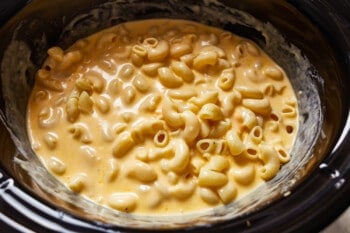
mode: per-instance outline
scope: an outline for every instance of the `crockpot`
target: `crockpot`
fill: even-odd
[[[1,70],[0,115],[2,122],[0,129],[0,229],[5,232],[19,231],[24,232],[116,232],[175,231],[184,230],[190,232],[313,232],[320,231],[340,215],[350,205],[350,95],[350,15],[350,2],[345,0],[329,1],[318,0],[312,1],[293,0],[285,1],[274,0],[264,1],[247,0],[243,1],[214,0],[192,1],[171,0],[167,1],[155,0],[151,2],[139,0],[128,0],[74,1],[64,0],[48,1],[42,0],[18,1],[1,1],[0,6],[0,56]],[[308,133],[297,135],[303,138],[295,146],[306,149],[297,149],[291,154],[302,161],[299,166],[285,171],[291,179],[279,185],[278,192],[258,205],[239,215],[209,224],[181,224],[171,228],[164,227],[171,219],[158,230],[149,226],[153,219],[149,219],[147,227],[143,228],[140,222],[136,225],[120,223],[106,220],[103,215],[111,215],[104,207],[94,206],[71,193],[67,194],[48,173],[31,151],[26,133],[25,118],[27,99],[34,81],[34,75],[46,56],[46,51],[49,47],[57,44],[66,48],[76,40],[99,30],[125,21],[151,18],[173,18],[188,19],[216,26],[253,40],[266,50],[290,74],[292,85],[303,92],[303,97],[299,97],[302,130]],[[270,51],[269,40],[278,42],[277,38],[298,51],[291,59],[289,51]],[[309,64],[302,82],[298,76],[303,64],[288,66],[283,62],[299,58]],[[274,39],[260,31],[262,24],[273,32],[278,31]],[[130,216],[116,214],[116,219],[120,218],[124,221],[132,220]]]

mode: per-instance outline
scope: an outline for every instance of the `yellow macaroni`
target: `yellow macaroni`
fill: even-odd
[[[58,47],[48,49],[48,57],[36,75],[36,81],[28,106],[28,132],[33,149],[51,173],[71,190],[96,202],[119,211],[143,214],[176,214],[199,211],[235,201],[254,191],[259,185],[275,177],[282,166],[292,159],[291,151],[298,128],[298,104],[292,88],[284,71],[253,42],[223,30],[188,21],[159,19],[125,23],[102,31],[78,41],[65,51]]]

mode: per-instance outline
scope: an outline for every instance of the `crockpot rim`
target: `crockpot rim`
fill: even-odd
[[[335,212],[331,211],[325,211],[327,216],[320,218],[319,213],[316,213],[309,218],[316,219],[314,218],[323,219],[333,219],[337,216],[343,211],[350,205],[350,200],[343,198],[345,194],[350,192],[350,183],[348,182],[342,185],[342,189],[333,196],[330,197],[330,201],[326,203],[323,207],[323,209],[328,209],[332,206],[337,202],[342,203],[341,207],[338,207]],[[350,151],[348,147],[344,146],[344,144],[350,144],[350,129],[348,128],[343,131],[344,136],[342,144],[337,150],[326,156],[326,160],[330,160],[329,165],[338,162],[331,159],[335,157],[338,154],[346,153]],[[329,189],[333,187],[340,180],[336,180],[330,176],[335,168],[320,169],[313,171],[312,175],[316,173],[322,177],[329,176],[327,187]],[[11,195],[11,187],[19,187],[21,189],[26,187],[21,187],[21,184],[14,180],[14,184],[9,184],[8,189],[3,189],[6,191],[1,193],[0,199],[3,199],[4,195]],[[4,182],[0,175],[0,186],[4,186],[5,182],[12,178],[9,177],[6,171],[4,171],[0,166],[0,173],[3,173],[5,178]],[[277,201],[271,205],[263,209],[269,209],[276,204],[285,202],[283,200],[289,200],[290,196]],[[316,225],[324,227],[328,223],[321,223],[320,225],[318,221],[313,228],[312,224],[307,228],[312,229],[320,229]],[[296,188],[308,186],[311,180],[306,180]],[[346,177],[350,177],[350,171],[349,166],[347,172],[343,174]],[[226,223],[214,224],[221,229],[220,227],[225,227]],[[349,112],[347,114],[347,120],[349,123],[350,119]],[[307,219],[305,219],[299,223],[306,222]],[[51,203],[47,203],[52,209]],[[346,125],[345,120],[342,125]],[[339,138],[334,142],[337,143]],[[245,220],[244,224],[248,224]],[[201,230],[200,226],[197,230]],[[193,232],[197,232],[195,228]],[[349,110],[349,103],[347,109]],[[24,192],[28,194],[27,190]],[[297,224],[293,227],[296,228]],[[295,192],[299,192],[296,189]],[[33,198],[31,194],[30,197]],[[88,220],[90,222],[94,222],[89,220]],[[79,217],[76,219],[80,219]],[[206,229],[205,227],[202,229]]]

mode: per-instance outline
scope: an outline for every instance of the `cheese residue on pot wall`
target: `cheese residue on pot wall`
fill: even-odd
[[[160,19],[124,23],[79,40],[64,52],[59,46],[48,49],[48,58],[36,75],[36,81],[28,106],[27,122],[29,135],[33,149],[54,176],[72,190],[98,203],[121,211],[145,214],[174,214],[198,211],[230,203],[253,191],[261,184],[273,178],[284,164],[290,160],[290,154],[298,129],[298,110],[296,97],[284,71],[253,42],[226,31],[189,21],[179,20]]]

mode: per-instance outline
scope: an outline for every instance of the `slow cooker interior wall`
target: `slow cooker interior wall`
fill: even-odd
[[[325,83],[325,91],[326,95],[331,97],[324,99],[326,114],[326,123],[324,128],[325,132],[328,136],[328,140],[332,141],[342,121],[328,122],[332,119],[341,119],[339,109],[342,109],[342,95],[339,91],[340,76],[334,56],[327,43],[323,38],[322,34],[299,12],[285,2],[275,1],[264,2],[248,1],[238,3],[235,1],[225,1],[225,4],[248,12],[262,20],[271,22],[277,28],[294,44],[298,46],[306,55],[316,67],[318,71],[324,79]],[[45,56],[44,55],[47,48],[57,42],[59,33],[64,25],[64,22],[69,22],[74,16],[78,12],[93,5],[93,1],[84,1],[84,6],[78,5],[66,4],[70,1],[62,0],[60,1],[34,1],[31,7],[22,12],[7,25],[7,29],[11,31],[14,29],[17,22],[22,19],[40,15],[40,19],[46,19],[42,23],[42,27],[36,28],[23,34],[23,38],[40,38],[41,34],[41,30],[45,29],[48,41],[47,47],[37,47],[38,51],[34,54],[40,54],[31,58],[36,66],[39,67]],[[328,143],[323,143],[318,146],[317,152],[321,157],[325,154],[331,145]],[[13,172],[13,167],[6,162],[5,165],[8,170],[12,171],[12,175],[16,176],[20,173]],[[13,147],[10,146],[6,151],[5,155],[13,155]],[[10,33],[6,35],[2,35],[6,42],[10,40]],[[66,16],[65,21],[57,20],[61,14]],[[31,46],[35,49],[35,39],[27,41],[33,43]],[[28,73],[33,74],[35,69]],[[5,42],[0,46],[6,46]],[[19,181],[23,177],[17,177]],[[297,27],[302,24],[304,27]],[[32,79],[28,82],[33,83]],[[52,9],[58,9],[53,12]],[[323,149],[322,145],[326,146]]]

